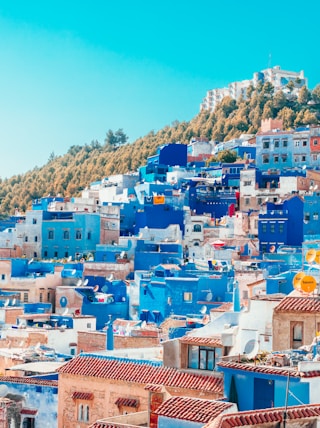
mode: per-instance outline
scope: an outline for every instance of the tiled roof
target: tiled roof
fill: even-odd
[[[199,346],[204,346],[221,347],[223,346],[221,340],[221,338],[213,337],[198,337],[190,335],[186,335],[179,339],[182,343],[187,344]]]
[[[275,312],[292,312],[290,311],[299,312],[303,312],[314,313],[320,311],[320,300],[316,299],[312,297],[296,297],[288,296],[283,299],[274,309]]]
[[[36,385],[45,386],[58,387],[58,381],[54,380],[45,380],[27,377],[7,376],[0,376],[0,383],[2,382],[11,383],[32,384]]]
[[[94,397],[93,393],[89,393],[85,392],[75,391],[72,395],[72,399],[90,400],[92,400]]]
[[[20,410],[20,414],[27,415],[35,415],[39,412],[38,411],[37,409],[23,408]]]
[[[185,420],[202,423],[208,423],[234,404],[230,403],[220,402],[219,401],[205,400],[196,398],[175,396],[170,398],[163,403],[155,412],[158,416],[164,416],[170,418]]]
[[[148,384],[143,388],[146,390],[153,392],[162,392],[164,389],[162,385]]]
[[[283,367],[264,366],[249,364],[240,363],[232,362],[217,362],[218,367],[236,370],[266,374],[271,375],[288,376],[289,373],[291,377],[300,377],[300,372],[291,369]]]
[[[131,407],[137,408],[139,405],[139,400],[135,399],[126,398],[122,397],[120,397],[115,401],[115,405],[119,406],[118,407],[122,406]]]
[[[208,423],[204,428],[231,428],[247,426],[256,426],[260,427],[265,424],[270,427],[275,425],[279,427],[279,423],[283,421],[283,419],[285,408],[274,408],[268,409],[241,412],[223,415],[219,417],[214,421]],[[308,405],[289,407],[287,409],[287,420],[293,420],[309,418],[315,419],[320,416],[320,405],[313,404],[315,405]]]
[[[146,384],[152,383],[158,385],[207,391],[217,393],[222,393],[223,389],[223,385],[222,378],[211,374],[206,375],[180,371],[176,368],[164,367],[158,364],[149,363],[149,362],[115,358],[110,357],[85,354],[81,354],[74,358],[57,370],[61,375],[65,373],[80,376],[96,377],[106,379],[121,380],[127,382]]]
[[[100,422],[98,421],[88,427],[91,428],[128,428],[131,427],[127,424],[116,423],[108,422]]]

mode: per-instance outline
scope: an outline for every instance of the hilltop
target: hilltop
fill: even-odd
[[[170,126],[166,126],[157,132],[152,132],[130,144],[113,145],[107,140],[103,143],[94,140],[89,144],[71,146],[65,155],[57,157],[52,154],[46,164],[41,167],[37,167],[23,174],[15,175],[8,179],[0,180],[0,215],[12,214],[16,208],[22,211],[29,209],[33,199],[40,198],[48,194],[55,195],[60,194],[66,197],[76,196],[92,182],[97,181],[106,176],[135,171],[142,165],[146,163],[147,158],[155,153],[158,147],[169,142],[180,142],[187,145],[192,137],[200,137],[215,141],[225,141],[238,137],[244,133],[256,134],[259,130],[261,119],[274,118],[282,118],[285,129],[305,125],[320,124],[320,85],[317,85],[313,91],[309,91],[306,87],[302,87],[297,97],[289,91],[286,95],[281,91],[275,93],[271,84],[266,83],[255,88],[249,87],[246,100],[240,97],[237,101],[229,97],[225,97],[217,107],[214,112],[202,111],[189,122],[173,122]]]

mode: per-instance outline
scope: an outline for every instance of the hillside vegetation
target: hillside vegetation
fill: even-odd
[[[261,119],[278,117],[283,119],[284,128],[288,129],[297,126],[319,123],[320,93],[320,84],[311,92],[304,87],[300,89],[298,96],[293,95],[292,88],[288,84],[288,95],[281,92],[274,93],[273,86],[267,83],[256,88],[250,87],[247,92],[247,99],[234,100],[228,97],[224,98],[213,113],[202,111],[189,122],[180,122],[176,121],[157,132],[152,132],[130,144],[126,144],[127,138],[120,132],[120,138],[114,141],[111,137],[123,130],[117,131],[114,135],[110,129],[106,135],[106,140],[102,143],[94,141],[83,146],[77,145],[71,146],[66,154],[58,157],[52,154],[46,164],[41,167],[36,167],[24,174],[15,175],[8,179],[0,180],[0,215],[13,214],[16,208],[23,212],[31,207],[32,200],[49,194],[54,195],[60,194],[66,197],[78,196],[84,188],[91,183],[109,175],[134,171],[140,166],[146,163],[147,158],[155,153],[158,146],[171,142],[179,142],[187,144],[192,137],[202,137],[215,141],[225,141],[238,137],[244,133],[255,133],[259,130]]]

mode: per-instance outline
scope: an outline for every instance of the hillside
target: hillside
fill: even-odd
[[[151,132],[133,143],[115,147],[106,142],[102,143],[95,141],[83,146],[71,146],[65,155],[57,157],[52,155],[45,165],[4,180],[0,180],[0,215],[12,214],[17,207],[21,212],[31,207],[32,200],[47,195],[77,196],[86,187],[92,182],[113,174],[136,171],[139,166],[145,164],[147,158],[155,153],[158,146],[170,142],[189,143],[191,137],[202,137],[217,141],[225,141],[239,136],[244,133],[256,133],[259,129],[261,119],[279,117],[283,119],[284,127],[288,129],[297,126],[320,123],[320,84],[311,93],[304,86],[296,97],[290,92],[286,95],[281,92],[274,93],[272,85],[267,83],[256,88],[249,88],[246,100],[240,99],[236,101],[228,97],[224,98],[220,104],[213,113],[201,112],[189,122],[173,122],[171,126],[167,126],[155,133]]]

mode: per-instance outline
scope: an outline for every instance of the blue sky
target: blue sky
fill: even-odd
[[[0,140],[1,144],[0,177],[5,178],[45,164],[53,151],[57,155],[65,154],[71,145],[81,145],[96,140],[103,143],[107,131],[122,128],[132,141],[152,130],[156,131],[176,120],[189,120],[199,112],[199,105],[207,90],[225,85],[232,81],[251,78],[253,73],[269,66],[280,65],[282,69],[297,71],[304,70],[311,89],[320,82],[319,39],[318,28],[313,17],[319,16],[320,4],[318,0],[307,0],[303,2],[270,0],[266,3],[253,1],[181,0],[93,0],[80,2],[71,0],[0,0]]]

